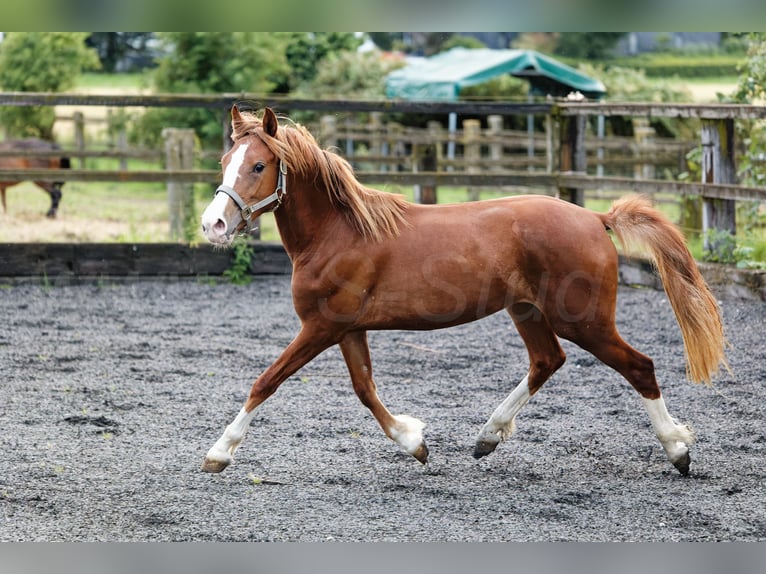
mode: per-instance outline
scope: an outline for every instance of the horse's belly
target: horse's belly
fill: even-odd
[[[368,317],[371,325],[378,328],[413,329],[433,329],[465,323],[490,315],[506,307],[511,301],[505,282],[489,277],[482,277],[478,272],[469,276],[465,275],[448,276],[442,275],[430,275],[421,277],[421,281],[404,281],[396,288],[376,289],[369,302]]]

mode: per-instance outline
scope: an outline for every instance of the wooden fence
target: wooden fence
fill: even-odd
[[[438,186],[457,186],[537,189],[582,205],[585,191],[604,191],[664,193],[703,197],[703,231],[714,229],[735,231],[734,201],[765,201],[766,192],[760,188],[739,185],[736,180],[735,122],[766,118],[766,107],[728,104],[623,104],[556,102],[529,103],[360,101],[348,100],[305,100],[255,96],[250,94],[121,96],[25,93],[0,93],[0,106],[42,105],[199,107],[219,110],[224,131],[222,150],[229,145],[229,108],[237,102],[258,102],[258,107],[267,105],[282,113],[311,110],[326,116],[313,130],[323,145],[334,145],[355,164],[360,181],[418,186],[421,202],[435,201]],[[188,152],[170,152],[186,146],[177,142],[166,145],[166,169],[151,170],[85,170],[0,170],[0,179],[7,181],[30,180],[168,182],[170,195],[182,198],[186,192],[177,185],[219,181],[219,171],[195,169]],[[645,124],[648,118],[690,118],[700,121],[700,142],[681,142],[649,137],[638,124],[638,138],[599,137],[591,132],[589,119],[623,116]],[[686,182],[654,178],[650,167],[664,161],[678,164],[689,149],[699,145],[702,150],[702,181]],[[467,119],[460,128],[450,131],[433,122],[424,130],[411,130],[383,120],[388,114],[426,114],[443,119],[450,115],[486,118],[486,129],[475,119]],[[152,151],[128,149],[91,151],[78,142],[77,149],[65,151],[71,157],[150,157]],[[503,117],[513,115],[542,117],[545,132],[521,132],[502,129]],[[363,125],[340,122],[336,118],[362,112],[369,112],[369,122]],[[627,167],[632,176],[612,175]],[[170,130],[166,142],[175,142]],[[174,164],[173,156],[183,157]]]

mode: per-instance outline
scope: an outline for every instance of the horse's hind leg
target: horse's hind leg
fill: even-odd
[[[480,458],[492,452],[500,442],[510,437],[515,429],[515,416],[545,382],[565,361],[565,355],[552,328],[537,307],[530,304],[514,304],[508,310],[528,350],[530,364],[528,374],[503,402],[495,410],[482,428],[477,438],[473,455],[476,458]]]
[[[62,183],[58,182],[48,183],[50,182],[34,182],[49,194],[51,202],[51,206],[45,215],[51,219],[56,217],[57,211],[62,195],[61,187]]]
[[[372,369],[366,332],[353,332],[347,334],[339,344],[350,374],[354,390],[361,402],[369,409],[380,425],[387,436],[423,464],[427,462],[428,450],[422,435],[422,430],[425,425],[422,421],[406,415],[395,416],[390,413],[380,400],[376,391],[376,386],[372,377]]]
[[[54,186],[50,192],[51,202],[51,206],[46,216],[50,218],[56,218],[57,212],[62,195],[61,184],[59,183],[55,183]]]
[[[682,475],[688,475],[690,462],[689,447],[695,439],[692,429],[688,426],[677,423],[668,412],[659,387],[656,381],[653,361],[630,346],[621,338],[614,327],[596,333],[592,332],[572,338],[575,343],[592,353],[600,360],[617,371],[625,377],[641,396],[651,421],[654,432],[662,445],[668,458]]]

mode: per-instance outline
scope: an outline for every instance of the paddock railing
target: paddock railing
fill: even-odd
[[[439,186],[465,186],[471,189],[490,187],[553,194],[582,205],[585,192],[635,192],[703,197],[703,234],[710,230],[735,231],[735,201],[766,201],[766,190],[737,183],[735,122],[766,119],[766,106],[724,104],[591,103],[546,101],[529,103],[471,102],[424,102],[292,99],[246,94],[192,95],[90,95],[17,92],[0,94],[0,106],[56,105],[125,107],[200,107],[219,111],[224,135],[220,150],[205,150],[206,155],[218,155],[229,146],[229,110],[234,103],[251,102],[258,107],[268,106],[285,115],[303,110],[325,115],[311,129],[323,146],[334,146],[353,163],[362,182],[415,186],[418,202],[435,202]],[[166,129],[164,151],[133,149],[121,144],[120,149],[89,150],[81,137],[76,137],[76,147],[62,152],[74,158],[98,157],[155,159],[165,157],[162,170],[97,169],[47,170],[0,170],[0,181],[40,180],[98,182],[166,182],[171,196],[176,196],[180,211],[190,183],[218,183],[220,171],[195,169],[196,160],[188,150],[193,133]],[[699,141],[682,141],[657,137],[648,126],[648,118],[686,118],[699,122]],[[383,119],[391,114],[427,114],[439,119],[467,116],[460,127],[444,128],[441,120],[417,131]],[[702,174],[699,182],[673,180],[685,165],[685,155],[695,147],[701,147]],[[621,138],[603,134],[603,120],[617,115],[633,121],[633,138]],[[504,130],[503,118],[510,116],[527,117],[529,126],[542,125],[544,129]],[[348,116],[368,113],[368,123],[349,122]],[[656,177],[661,166],[672,178]],[[171,229],[179,226],[171,214]]]

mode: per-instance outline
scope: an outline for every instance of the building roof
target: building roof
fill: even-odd
[[[581,92],[586,98],[597,99],[606,95],[606,88],[601,81],[591,78],[548,56],[532,50],[518,50],[468,49],[459,47],[412,63],[389,74],[386,80],[386,97],[412,100],[440,100],[452,101],[458,99],[462,88],[481,84],[499,75],[508,74],[530,81],[530,92],[537,95],[549,95],[562,98],[573,92]]]

